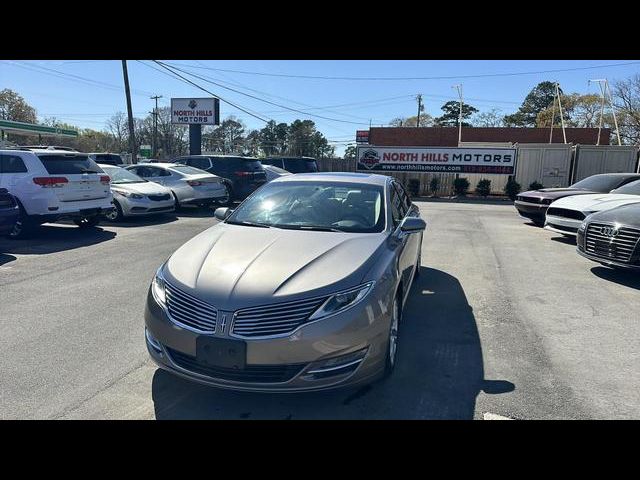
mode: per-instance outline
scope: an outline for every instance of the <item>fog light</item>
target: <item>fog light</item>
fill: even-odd
[[[326,378],[332,376],[343,375],[354,372],[365,358],[368,348],[368,347],[361,350],[348,354],[312,363],[309,370],[303,375],[303,378],[310,379],[317,379]]]
[[[145,328],[145,337],[148,344],[153,350],[160,354],[163,352],[161,344],[153,337],[146,327]]]

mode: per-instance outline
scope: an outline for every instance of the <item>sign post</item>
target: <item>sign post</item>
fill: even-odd
[[[189,125],[189,129],[190,155],[201,155],[202,125],[219,125],[219,98],[171,98],[171,106],[172,124]]]

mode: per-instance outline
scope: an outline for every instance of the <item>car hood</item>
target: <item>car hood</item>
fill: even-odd
[[[220,223],[196,236],[181,247],[169,258],[165,270],[165,277],[167,281],[189,293],[224,310],[235,310],[239,308],[328,294],[358,285],[386,246],[384,233],[359,234],[336,232],[316,232],[242,226]]]
[[[560,199],[551,204],[551,207],[562,208],[586,212],[601,211],[631,203],[640,202],[640,195],[616,194],[592,194],[590,195],[584,195],[572,196]]]
[[[589,217],[589,221],[618,223],[624,225],[636,228],[640,228],[640,203],[633,204],[628,204],[596,213]]]
[[[147,182],[124,184],[112,184],[111,188],[115,190],[120,190],[128,192],[133,193],[144,195],[154,195],[171,194],[170,190],[163,186],[153,182],[149,181]]]
[[[549,188],[524,192],[519,194],[519,196],[530,198],[541,199],[557,199],[569,196],[578,195],[596,194],[599,192],[577,189],[568,188]]]

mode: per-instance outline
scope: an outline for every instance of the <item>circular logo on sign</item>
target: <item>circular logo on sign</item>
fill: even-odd
[[[196,101],[192,99],[189,103],[188,105],[191,109],[195,109],[197,107],[197,103]]]

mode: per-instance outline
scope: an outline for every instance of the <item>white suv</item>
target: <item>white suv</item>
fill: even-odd
[[[31,150],[0,150],[0,188],[5,188],[18,199],[20,210],[20,218],[9,236],[15,238],[23,237],[34,227],[47,222],[52,222],[65,218],[70,218],[79,226],[83,228],[95,226],[99,223],[101,215],[113,209],[110,187],[110,179],[99,166],[84,153],[46,149],[33,149]]]

